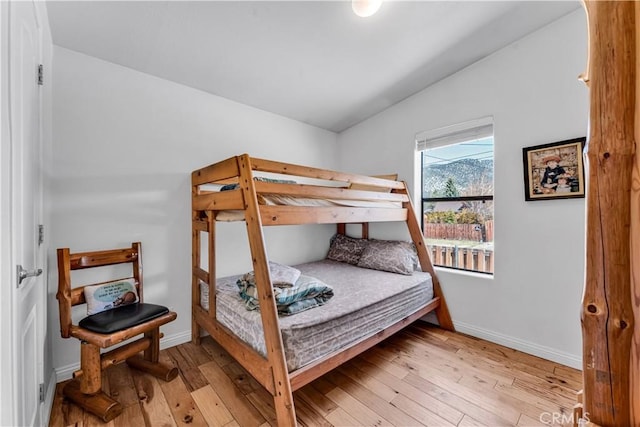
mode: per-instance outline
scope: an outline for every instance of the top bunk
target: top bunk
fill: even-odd
[[[378,222],[387,221],[406,221],[411,207],[409,197],[405,183],[397,180],[353,174],[256,158],[243,154],[213,164],[192,172],[192,206],[194,211],[213,211],[217,221],[245,220],[254,206],[259,213],[262,225],[281,225]]]

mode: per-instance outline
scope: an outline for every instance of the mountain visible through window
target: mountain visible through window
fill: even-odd
[[[493,218],[493,204],[494,142],[493,135],[429,148],[428,141],[422,153],[422,192],[423,230],[434,265],[493,274],[494,263]]]

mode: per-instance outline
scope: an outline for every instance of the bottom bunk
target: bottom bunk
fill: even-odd
[[[295,266],[304,276],[316,278],[333,288],[333,297],[324,304],[289,316],[280,316],[279,321],[288,371],[292,372],[326,356],[376,334],[415,313],[429,304],[433,298],[433,288],[430,273],[416,271],[411,276],[357,267],[350,264],[329,260],[322,260]],[[259,311],[247,310],[244,302],[238,295],[238,287],[236,282],[242,277],[238,275],[218,279],[216,283],[216,317],[218,321],[266,358],[264,334]],[[208,310],[208,286],[201,282],[200,300],[204,309]]]
[[[295,391],[366,350],[439,307],[441,299],[434,295],[433,278],[428,272],[414,271],[409,274],[401,274],[360,267],[346,263],[326,259],[294,266],[301,274],[300,278],[312,278],[328,285],[333,295],[326,303],[289,316],[279,316],[278,322],[282,339],[284,356],[291,390]],[[215,313],[209,314],[209,286],[201,282],[199,289],[198,305],[194,306],[194,322],[205,330],[226,349],[271,393],[276,392],[271,373],[266,367],[267,354],[261,316],[259,310],[248,310],[245,301],[240,297],[238,283],[242,283],[243,275],[238,275],[216,279]]]

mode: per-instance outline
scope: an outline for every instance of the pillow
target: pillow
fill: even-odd
[[[138,302],[139,300],[135,285],[135,279],[129,278],[100,284],[91,286],[84,286],[84,294],[87,305],[87,314],[90,315],[121,306]]]
[[[357,190],[369,191],[384,192],[390,192],[391,188],[380,187],[362,184],[357,184],[351,183],[348,189]],[[395,181],[397,180],[398,174],[391,174],[387,175],[375,175],[371,177],[390,180]]]
[[[412,275],[416,265],[417,257],[415,250],[411,242],[376,240],[369,240],[357,265],[359,267],[385,271],[407,275]]]
[[[367,239],[359,239],[353,238],[340,234],[336,234],[331,240],[327,259],[357,265],[364,250],[367,243]]]
[[[301,275],[301,271],[296,268],[270,261],[268,263],[273,287],[289,287],[293,286]],[[243,280],[255,284],[255,272],[251,271],[243,276]]]

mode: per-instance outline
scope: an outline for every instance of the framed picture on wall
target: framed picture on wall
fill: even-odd
[[[585,197],[585,185],[583,159],[583,150],[587,137],[581,137],[547,144],[523,148],[525,199],[529,201],[554,199],[581,198]]]

